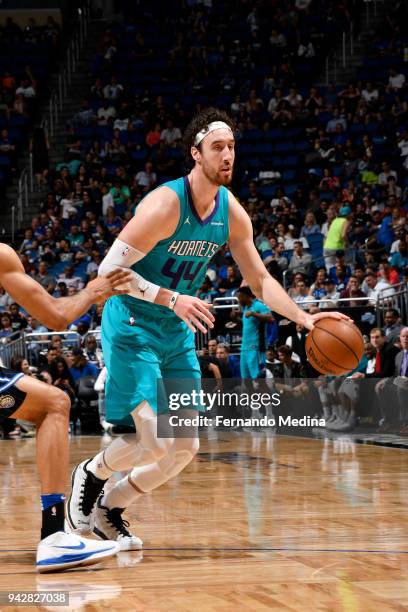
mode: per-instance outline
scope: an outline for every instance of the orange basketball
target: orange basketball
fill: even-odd
[[[338,375],[347,374],[357,366],[361,359],[364,349],[364,341],[360,330],[352,323],[342,320],[338,320],[331,318],[325,318],[319,320],[315,325],[312,331],[310,331],[306,339],[306,353],[309,361],[316,370],[326,375]]]

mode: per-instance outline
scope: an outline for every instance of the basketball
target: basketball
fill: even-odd
[[[331,318],[325,318],[318,321],[314,327],[309,333],[306,339],[306,353],[309,361],[314,368],[321,373],[327,375],[339,375],[346,374],[353,370],[359,363],[363,354],[364,346],[364,341],[361,333],[357,326],[345,320],[338,320]]]

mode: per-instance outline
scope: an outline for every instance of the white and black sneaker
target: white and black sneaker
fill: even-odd
[[[94,525],[94,520],[93,513],[96,502],[102,492],[106,480],[99,479],[93,474],[86,469],[90,459],[77,465],[72,473],[72,488],[70,496],[67,503],[66,520],[71,531],[80,535],[84,535],[92,533]]]
[[[109,509],[101,504],[102,496],[98,500],[95,515],[94,534],[104,540],[112,540],[117,542],[120,547],[120,551],[141,550],[143,546],[143,541],[138,537],[128,531],[129,522],[124,520],[122,516],[124,509],[118,508]]]

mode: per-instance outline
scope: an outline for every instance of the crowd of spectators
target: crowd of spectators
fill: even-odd
[[[23,28],[9,16],[0,27],[0,190],[4,190],[10,178],[14,176],[18,169],[18,158],[27,142],[29,133],[34,123],[38,119],[39,101],[47,94],[49,86],[48,81],[61,47],[61,27],[52,16],[48,16],[43,24],[38,23],[35,18],[29,18],[26,24]],[[41,157],[41,173],[45,170],[47,165],[44,136],[42,132],[34,132],[30,145],[37,162]]]
[[[93,82],[87,96],[68,124],[65,159],[40,177],[49,187],[38,214],[27,229],[18,248],[25,270],[55,296],[73,295],[96,274],[100,261],[145,194],[163,182],[185,173],[182,133],[193,113],[210,104],[226,109],[236,121],[236,165],[233,189],[252,220],[255,243],[269,272],[281,280],[300,307],[316,311],[322,308],[357,309],[356,320],[368,338],[375,321],[374,308],[380,295],[391,299],[400,284],[408,281],[408,90],[405,79],[404,48],[408,44],[406,7],[402,1],[393,5],[373,38],[370,57],[387,64],[386,74],[374,79],[353,82],[346,86],[312,87],[339,32],[353,23],[358,34],[360,2],[344,1],[277,0],[273,3],[259,1],[254,7],[242,0],[231,3],[217,2],[150,3],[148,9],[124,16],[123,25],[111,24],[102,35],[92,65]],[[232,295],[243,282],[226,246],[214,258],[198,295],[208,301]],[[100,312],[96,308],[73,324],[80,337],[100,325]],[[218,317],[217,334],[228,341],[237,324],[233,317]],[[285,345],[280,330],[286,322],[277,320],[267,339],[276,347]],[[13,319],[6,313],[2,314],[0,334],[6,339],[13,330]],[[1,310],[11,310],[10,299],[4,293],[0,295]]]

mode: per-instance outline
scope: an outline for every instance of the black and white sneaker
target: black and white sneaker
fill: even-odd
[[[117,542],[120,547],[120,551],[141,550],[143,546],[143,541],[138,537],[128,532],[129,522],[123,519],[122,514],[125,509],[117,508],[110,509],[101,504],[102,496],[98,500],[95,515],[94,534],[104,540],[112,540]]]
[[[73,532],[82,535],[93,533],[94,521],[93,513],[97,499],[101,495],[106,480],[99,479],[86,469],[90,459],[77,465],[72,473],[72,489],[67,504],[66,518],[69,529]]]

